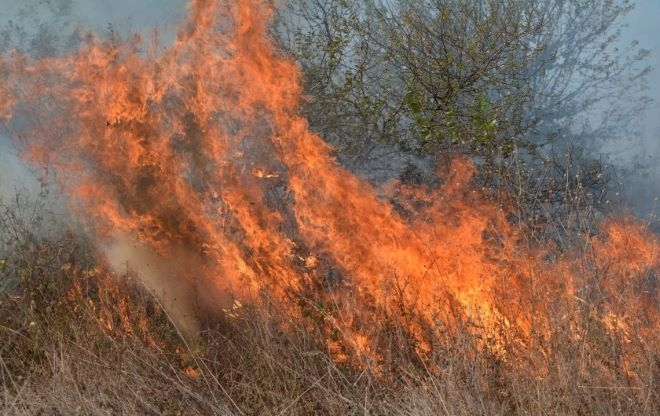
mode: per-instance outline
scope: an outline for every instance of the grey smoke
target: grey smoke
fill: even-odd
[[[650,64],[654,69],[648,79],[649,88],[648,95],[653,101],[642,118],[645,122],[640,137],[617,147],[613,145],[603,150],[612,154],[612,160],[625,171],[625,175],[621,178],[621,191],[629,205],[635,210],[637,214],[658,224],[660,217],[660,204],[658,200],[660,196],[660,28],[657,23],[660,16],[660,1],[654,0],[637,0],[635,9],[627,17],[628,27],[622,29],[621,45],[624,47],[634,41],[638,41],[642,47],[651,50]]]

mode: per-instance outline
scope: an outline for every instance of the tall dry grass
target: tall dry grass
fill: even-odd
[[[187,346],[154,296],[148,293],[131,274],[117,275],[98,260],[93,248],[79,235],[70,231],[41,237],[23,211],[3,204],[0,267],[0,411],[4,414],[34,414],[63,415],[82,414],[249,415],[372,414],[429,415],[481,414],[486,415],[536,414],[651,415],[660,412],[660,351],[633,332],[617,338],[596,315],[597,295],[557,309],[556,329],[544,346],[505,359],[479,347],[481,340],[467,323],[436,340],[430,353],[420,358],[408,331],[383,311],[378,317],[379,343],[383,350],[382,362],[338,362],[328,347],[324,316],[301,309],[300,319],[294,320],[264,295],[260,305],[238,305],[223,315],[210,318],[198,343]],[[622,365],[622,354],[635,354],[633,359]]]

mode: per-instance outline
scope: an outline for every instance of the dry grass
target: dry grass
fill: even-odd
[[[118,276],[99,264],[83,239],[71,233],[48,239],[35,239],[20,220],[4,242],[0,271],[0,396],[0,413],[34,415],[110,414],[223,415],[395,414],[410,415],[612,414],[649,415],[660,412],[660,352],[635,334],[625,339],[613,337],[592,314],[594,304],[577,303],[574,310],[557,311],[571,316],[569,320],[557,318],[557,329],[544,347],[503,360],[478,348],[474,333],[459,327],[436,345],[428,357],[419,357],[405,338],[407,331],[394,325],[382,325],[381,344],[387,348],[386,361],[377,366],[336,362],[323,339],[324,329],[316,317],[302,314],[296,322],[265,299],[259,307],[245,305],[236,315],[211,319],[197,346],[185,344],[154,297],[147,293],[132,275]],[[620,364],[623,353],[635,356],[628,368]],[[575,339],[576,328],[584,336]]]

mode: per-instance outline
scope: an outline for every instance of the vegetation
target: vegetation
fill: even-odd
[[[294,324],[276,307],[235,306],[231,312],[210,324],[197,345],[186,345],[154,297],[147,293],[130,272],[120,276],[106,268],[82,236],[70,233],[47,239],[33,237],[30,221],[23,221],[25,210],[3,203],[1,220],[4,251],[0,257],[0,349],[1,411],[5,414],[208,414],[231,415],[256,414],[400,414],[407,415],[468,414],[654,414],[660,407],[660,396],[657,382],[660,372],[658,349],[632,332],[625,337],[612,335],[594,315],[600,301],[596,297],[577,308],[556,310],[557,317],[572,316],[554,331],[546,356],[522,355],[506,361],[478,347],[480,341],[466,323],[441,340],[431,359],[422,360],[403,337],[407,330],[392,324],[378,336],[390,341],[391,366],[387,369],[336,362],[318,335],[324,332],[323,323],[312,314],[302,314]],[[574,324],[583,338],[574,338]]]
[[[502,311],[530,299],[529,334],[521,337],[503,321],[497,333],[489,332],[486,323],[460,312],[459,300],[447,296],[448,312],[433,330],[411,310],[395,311],[369,303],[369,293],[354,296],[366,305],[361,312],[380,351],[364,358],[345,355],[336,319],[342,311],[335,298],[315,288],[341,280],[329,275],[310,285],[310,292],[284,305],[265,289],[253,304],[236,304],[207,318],[198,341],[181,336],[166,310],[131,269],[121,273],[110,267],[84,232],[65,220],[46,190],[34,199],[22,193],[13,201],[0,200],[0,413],[13,414],[305,415],[310,414],[492,415],[563,414],[596,415],[650,415],[660,413],[659,264],[656,238],[642,226],[616,228],[611,236],[594,225],[608,209],[608,168],[588,150],[597,138],[619,139],[634,130],[636,109],[647,101],[640,94],[646,72],[645,51],[636,49],[612,55],[618,21],[630,8],[628,1],[390,1],[294,0],[272,28],[286,50],[301,64],[308,101],[300,107],[314,128],[334,146],[343,164],[379,183],[396,176],[403,184],[389,202],[404,216],[433,205],[439,182],[450,180],[430,174],[458,152],[475,163],[478,173],[471,186],[512,211],[505,219],[522,232],[523,247],[548,247],[534,265],[539,268],[557,266],[561,257],[576,258],[574,288],[558,275],[556,281],[527,280],[516,290],[495,288]],[[26,48],[38,46],[35,55],[49,56],[59,44],[46,27],[32,45],[26,34],[20,42]],[[62,18],[72,5],[70,0],[44,1],[56,13]],[[607,259],[607,239],[619,241],[625,255]],[[612,95],[629,103],[629,112],[609,112]],[[549,317],[548,327],[534,326],[536,316]],[[394,288],[389,299],[380,305],[398,305]],[[503,246],[500,235],[485,235],[481,236]],[[300,252],[301,263],[318,261]],[[424,190],[424,198],[414,199],[417,188]],[[8,43],[16,27],[2,35]],[[111,41],[121,42],[109,25]],[[650,240],[650,254],[641,244]]]
[[[0,257],[0,381],[0,410],[5,414],[208,414],[231,415],[258,414],[400,414],[404,415],[509,414],[655,414],[660,407],[660,389],[656,388],[660,372],[657,342],[650,344],[634,330],[624,336],[614,336],[596,315],[606,293],[594,293],[584,302],[556,309],[557,325],[542,357],[530,352],[502,359],[479,347],[481,340],[466,326],[453,331],[446,339],[438,339],[432,356],[422,360],[396,323],[385,327],[378,336],[388,341],[392,363],[388,368],[337,362],[321,338],[324,322],[313,314],[302,314],[296,323],[275,306],[236,306],[224,316],[211,321],[197,345],[186,345],[161,307],[130,272],[119,276],[108,269],[81,235],[66,233],[48,238],[35,238],[29,221],[23,221],[25,210],[3,202],[1,218],[3,251]],[[388,321],[384,313],[378,319]]]
[[[480,184],[516,201],[521,219],[547,225],[561,222],[569,233],[582,229],[585,224],[577,224],[572,211],[576,208],[608,212],[616,172],[596,149],[611,141],[623,142],[639,134],[640,118],[649,101],[644,95],[648,53],[635,42],[624,49],[617,44],[622,20],[634,5],[628,1],[457,1],[393,1],[293,0],[279,17],[276,33],[288,52],[302,65],[305,89],[310,99],[302,108],[312,127],[334,146],[343,164],[377,182],[395,178],[434,181],[433,169],[457,152],[468,156],[480,167]]]

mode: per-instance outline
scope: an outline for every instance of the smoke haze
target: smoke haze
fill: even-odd
[[[626,19],[627,27],[622,29],[621,48],[625,47],[634,41],[638,41],[642,47],[651,50],[649,63],[654,69],[648,77],[649,89],[647,93],[653,100],[643,117],[644,124],[641,137],[632,140],[621,145],[613,144],[611,149],[605,148],[613,154],[613,159],[627,171],[622,179],[623,187],[627,201],[640,216],[650,219],[657,224],[660,219],[660,204],[657,200],[660,196],[660,28],[657,21],[660,16],[660,2],[653,0],[637,0],[636,6]]]

